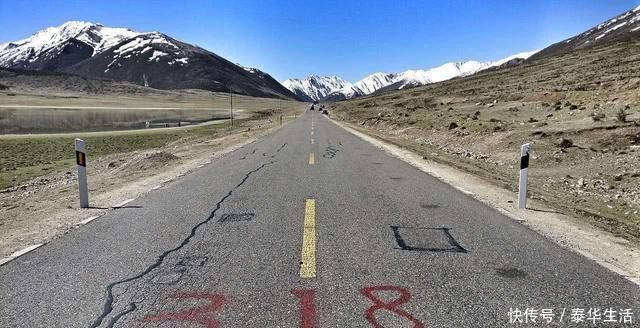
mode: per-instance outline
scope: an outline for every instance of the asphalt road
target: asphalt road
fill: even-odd
[[[40,248],[0,267],[0,327],[447,327],[506,327],[517,326],[594,327],[588,316],[598,317],[591,308],[600,309],[601,318],[595,326],[618,327],[621,319],[633,319],[633,325],[640,325],[640,287],[586,259],[557,245],[502,214],[405,163],[391,157],[330,122],[316,111],[308,113],[259,142],[252,143],[190,174]],[[527,309],[537,310],[536,324],[509,324]],[[585,322],[571,324],[573,309],[584,309]],[[618,323],[604,322],[613,315]],[[631,317],[619,310],[633,310]]]

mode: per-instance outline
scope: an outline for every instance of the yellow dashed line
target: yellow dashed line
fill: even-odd
[[[314,153],[310,153],[309,158],[309,165],[314,165],[315,163],[315,157]]]
[[[316,278],[316,243],[315,220],[315,199],[308,199],[307,198],[305,208],[303,242],[301,256],[300,278]]]

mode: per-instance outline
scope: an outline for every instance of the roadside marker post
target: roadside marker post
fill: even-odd
[[[75,138],[75,150],[77,167],[80,205],[81,208],[89,208],[88,193],[87,183],[86,168],[86,156],[85,143],[83,139]]]
[[[280,125],[282,125],[282,115],[280,115]]]
[[[230,105],[230,115],[231,127],[233,127],[233,94],[231,88],[232,87],[229,87]]]
[[[519,194],[518,207],[521,209],[526,209],[527,191],[528,175],[530,143],[526,143],[521,146],[520,172],[519,181]]]

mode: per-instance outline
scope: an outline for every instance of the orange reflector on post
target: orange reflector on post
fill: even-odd
[[[78,151],[76,151],[76,159],[77,165],[83,166],[86,167],[86,157],[85,153]]]

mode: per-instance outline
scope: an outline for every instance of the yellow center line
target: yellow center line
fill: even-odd
[[[309,158],[309,165],[314,165],[315,163],[315,157],[314,153],[310,153]]]
[[[307,199],[305,207],[303,241],[301,255],[301,265],[299,274],[301,278],[316,278],[316,243],[315,220],[315,199]]]

